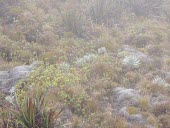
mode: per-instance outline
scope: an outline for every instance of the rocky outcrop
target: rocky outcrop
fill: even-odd
[[[147,121],[146,120],[142,115],[138,114],[129,114],[128,109],[128,107],[135,106],[133,107],[138,107],[139,105],[139,100],[141,97],[137,90],[125,88],[123,87],[118,87],[114,89],[113,104],[113,108],[116,108],[116,110],[115,110],[118,115],[125,118],[129,123],[129,125],[133,124],[140,125],[147,125]]]
[[[113,102],[118,103],[115,105],[118,105],[119,109],[121,105],[121,107],[130,106],[137,106],[138,104],[139,99],[140,97],[139,93],[135,90],[133,89],[129,89],[121,87],[118,87],[114,89],[115,97],[115,101]]]
[[[19,80],[27,78],[27,77],[31,72],[34,69],[38,66],[38,63],[36,62],[29,66],[28,65],[18,66],[8,71],[0,71],[0,91],[4,93],[8,94],[10,89],[12,89],[10,88],[16,85],[16,84]]]
[[[135,56],[141,60],[142,62],[147,63],[152,63],[153,61],[153,59],[152,59],[145,54],[127,45],[124,45],[123,47],[123,51],[124,51],[131,55]]]

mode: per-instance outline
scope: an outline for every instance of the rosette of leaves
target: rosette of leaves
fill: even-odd
[[[156,76],[153,80],[152,82],[157,85],[162,86],[166,86],[164,87],[168,86],[168,85],[165,80],[165,79],[158,76]]]
[[[134,55],[130,55],[128,56],[124,56],[126,57],[122,60],[122,64],[130,68],[139,68],[139,67],[141,63],[139,59],[135,56]]]

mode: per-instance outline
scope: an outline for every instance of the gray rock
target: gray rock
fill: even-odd
[[[9,72],[9,77],[13,79],[14,78],[15,79],[16,78],[20,78],[18,79],[22,78],[21,79],[26,77],[31,71],[31,70],[30,66],[20,66],[16,67],[11,70],[9,70],[8,74]]]
[[[148,122],[141,116],[143,115],[137,114],[133,115],[131,115],[128,117],[128,121],[135,124],[142,125],[144,125]]]
[[[124,117],[130,124],[134,124],[143,125],[147,124],[146,118],[145,120],[143,116],[139,114],[135,114],[131,115],[128,113],[127,107],[123,107],[125,108],[120,109],[118,114],[120,115],[118,116]]]
[[[124,51],[129,53],[129,55],[132,55],[137,57],[138,58],[143,62],[152,63],[153,61],[154,60],[150,58],[145,54],[136,50],[137,49],[132,48],[127,45],[124,45],[123,50]]]
[[[41,66],[43,63],[43,61],[37,61],[33,63],[29,66],[31,69],[32,70],[37,69],[37,67]]]
[[[9,75],[7,71],[0,71],[0,87],[6,83],[7,83],[7,82],[9,79]]]
[[[143,126],[147,126],[148,124],[145,118],[140,114],[129,114],[128,109],[128,107],[133,106],[134,106],[138,107],[139,103],[139,98],[140,100],[141,96],[138,91],[134,89],[130,89],[122,87],[116,87],[113,91],[114,93],[113,100],[114,98],[113,105],[112,107],[115,108],[115,113],[116,111],[117,115],[122,117],[126,119],[129,125],[130,126],[134,124],[137,125]]]
[[[10,76],[9,75],[7,71],[0,71],[0,79],[6,79]]]
[[[21,66],[18,66],[8,71],[0,71],[0,91],[4,92],[5,93],[9,93],[9,91],[11,88],[12,87],[16,85],[16,83],[22,79],[23,79],[27,78],[29,74],[30,74],[33,69],[36,69],[37,65],[38,66],[37,62],[29,66],[25,65]]]
[[[117,105],[122,107],[125,106],[137,106],[139,102],[140,95],[139,95],[138,91],[137,91],[133,89],[129,89],[121,87],[118,87],[114,89],[116,99],[115,100]]]
[[[127,119],[129,116],[129,114],[127,110],[127,107],[124,107],[120,109],[118,113],[118,115]]]

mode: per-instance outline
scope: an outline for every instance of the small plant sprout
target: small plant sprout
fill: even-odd
[[[132,55],[128,56],[124,56],[126,57],[122,60],[122,64],[128,67],[133,68],[138,68],[140,65],[140,61],[136,56]]]

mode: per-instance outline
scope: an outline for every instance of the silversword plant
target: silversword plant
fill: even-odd
[[[153,80],[152,82],[155,84],[159,85],[160,86],[168,87],[169,85],[170,84],[166,83],[165,79],[158,76],[156,76]]]
[[[124,56],[126,57],[122,60],[122,64],[128,67],[133,68],[138,68],[140,65],[140,61],[137,57],[133,55],[128,55],[130,56]]]

